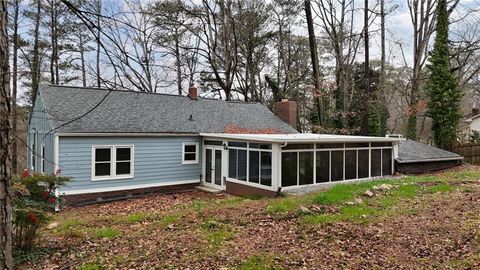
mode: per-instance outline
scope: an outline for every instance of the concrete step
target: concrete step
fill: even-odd
[[[196,189],[206,192],[213,193],[218,193],[222,192],[222,190],[213,188],[212,187],[202,186],[196,186]]]

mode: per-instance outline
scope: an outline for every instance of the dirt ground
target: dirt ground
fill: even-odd
[[[310,209],[324,207],[301,197],[272,199],[249,199],[195,192],[151,197],[69,209],[55,215],[52,228],[42,230],[36,250],[19,265],[19,269],[480,269],[480,174],[477,168],[468,167],[425,177],[415,182],[415,195],[406,195],[397,200],[386,200],[388,192],[379,195],[372,199],[363,197],[362,207],[346,208],[344,215],[348,210],[363,211],[375,204],[374,210],[342,220],[342,203],[326,206],[322,213],[330,209],[341,214],[325,216],[339,218],[331,222],[307,222],[310,212],[304,213],[295,206],[283,211],[271,211],[292,200],[303,200]]]

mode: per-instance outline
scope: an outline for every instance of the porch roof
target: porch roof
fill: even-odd
[[[298,133],[300,134],[237,134],[215,133],[200,133],[201,136],[220,139],[239,140],[257,141],[275,143],[321,143],[344,142],[395,142],[404,141],[404,138],[388,137],[359,136],[340,135],[322,134]]]

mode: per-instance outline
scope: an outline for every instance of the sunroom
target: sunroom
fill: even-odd
[[[281,191],[296,189],[308,186],[325,185],[391,175],[394,173],[394,161],[398,154],[398,143],[404,139],[400,138],[310,134],[234,134],[206,133],[200,134],[203,138],[203,159],[201,179],[202,185],[215,189],[224,190],[228,193],[238,195],[259,194],[269,196],[273,196]]]

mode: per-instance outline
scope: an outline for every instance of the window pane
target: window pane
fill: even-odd
[[[355,150],[348,150],[346,151],[345,152],[345,178],[346,180],[351,179],[356,179],[357,177],[356,172],[357,174],[357,167],[356,169],[357,163],[357,159],[356,154],[357,156],[357,151]]]
[[[324,143],[322,144],[317,144],[316,148],[319,149],[338,148],[343,148],[344,146],[344,144],[342,143]]]
[[[131,173],[130,170],[130,162],[117,162],[116,165],[116,175],[129,175]]]
[[[336,181],[343,180],[343,151],[332,151],[331,154],[331,175],[332,181]]]
[[[187,153],[195,153],[196,151],[196,145],[185,145],[185,149],[184,152]]]
[[[379,149],[372,149],[371,152],[371,175],[372,177],[377,176],[381,176],[381,168],[382,170],[381,163],[381,150]]]
[[[313,152],[300,152],[299,155],[299,183],[300,185],[313,184]]]
[[[109,148],[96,148],[95,151],[95,161],[110,161],[111,157],[110,153],[111,149]]]
[[[229,178],[236,179],[237,177],[237,149],[229,149]]]
[[[271,149],[271,144],[264,144],[254,143],[250,143],[249,146],[251,148],[269,149]]]
[[[212,150],[210,149],[206,149],[206,156],[205,165],[206,163],[205,170],[205,182],[210,183],[211,183],[213,165],[212,162]]]
[[[292,149],[313,149],[313,144],[289,144],[282,149],[286,149],[284,150]]]
[[[131,160],[131,149],[129,148],[117,148],[116,151],[117,155],[116,157],[117,161],[121,161],[123,160],[128,161],[126,160]]]
[[[228,142],[228,146],[237,147],[241,147],[245,148],[247,147],[247,143],[245,142]]]
[[[359,150],[358,153],[358,178],[368,178],[369,176],[369,150]]]
[[[282,154],[282,186],[285,187],[290,186],[297,185],[297,152],[285,152],[283,153]]]
[[[215,174],[214,178],[216,186],[217,185],[221,185],[222,183],[222,151],[220,150],[215,150]]]
[[[195,161],[196,159],[196,154],[194,153],[188,153],[184,155],[184,160],[187,161]]]
[[[329,182],[329,165],[330,153],[327,151],[323,151],[321,152],[317,152],[316,155],[316,175],[317,179],[316,182],[318,183],[325,182]]]
[[[392,150],[390,149],[383,149],[382,152],[382,165],[383,175],[391,175],[392,173]]]
[[[379,147],[390,146],[393,144],[390,142],[375,142],[371,143],[371,146],[374,147]]]
[[[259,183],[259,156],[260,152],[256,151],[250,151],[249,154],[249,182]]]
[[[263,185],[271,186],[271,175],[272,171],[271,165],[272,167],[272,162],[271,153],[267,152],[261,152],[261,175],[261,179],[260,183]]]
[[[238,162],[237,160],[238,172],[237,179],[240,180],[246,181],[247,177],[247,151],[245,150],[238,150]]]
[[[221,141],[205,140],[204,143],[206,145],[220,145],[220,146],[222,145],[222,141]]]
[[[369,147],[369,143],[368,142],[366,143],[347,143],[345,144],[345,148],[356,148],[365,147]]]
[[[95,166],[95,176],[109,176],[110,174],[110,163],[96,163]]]

